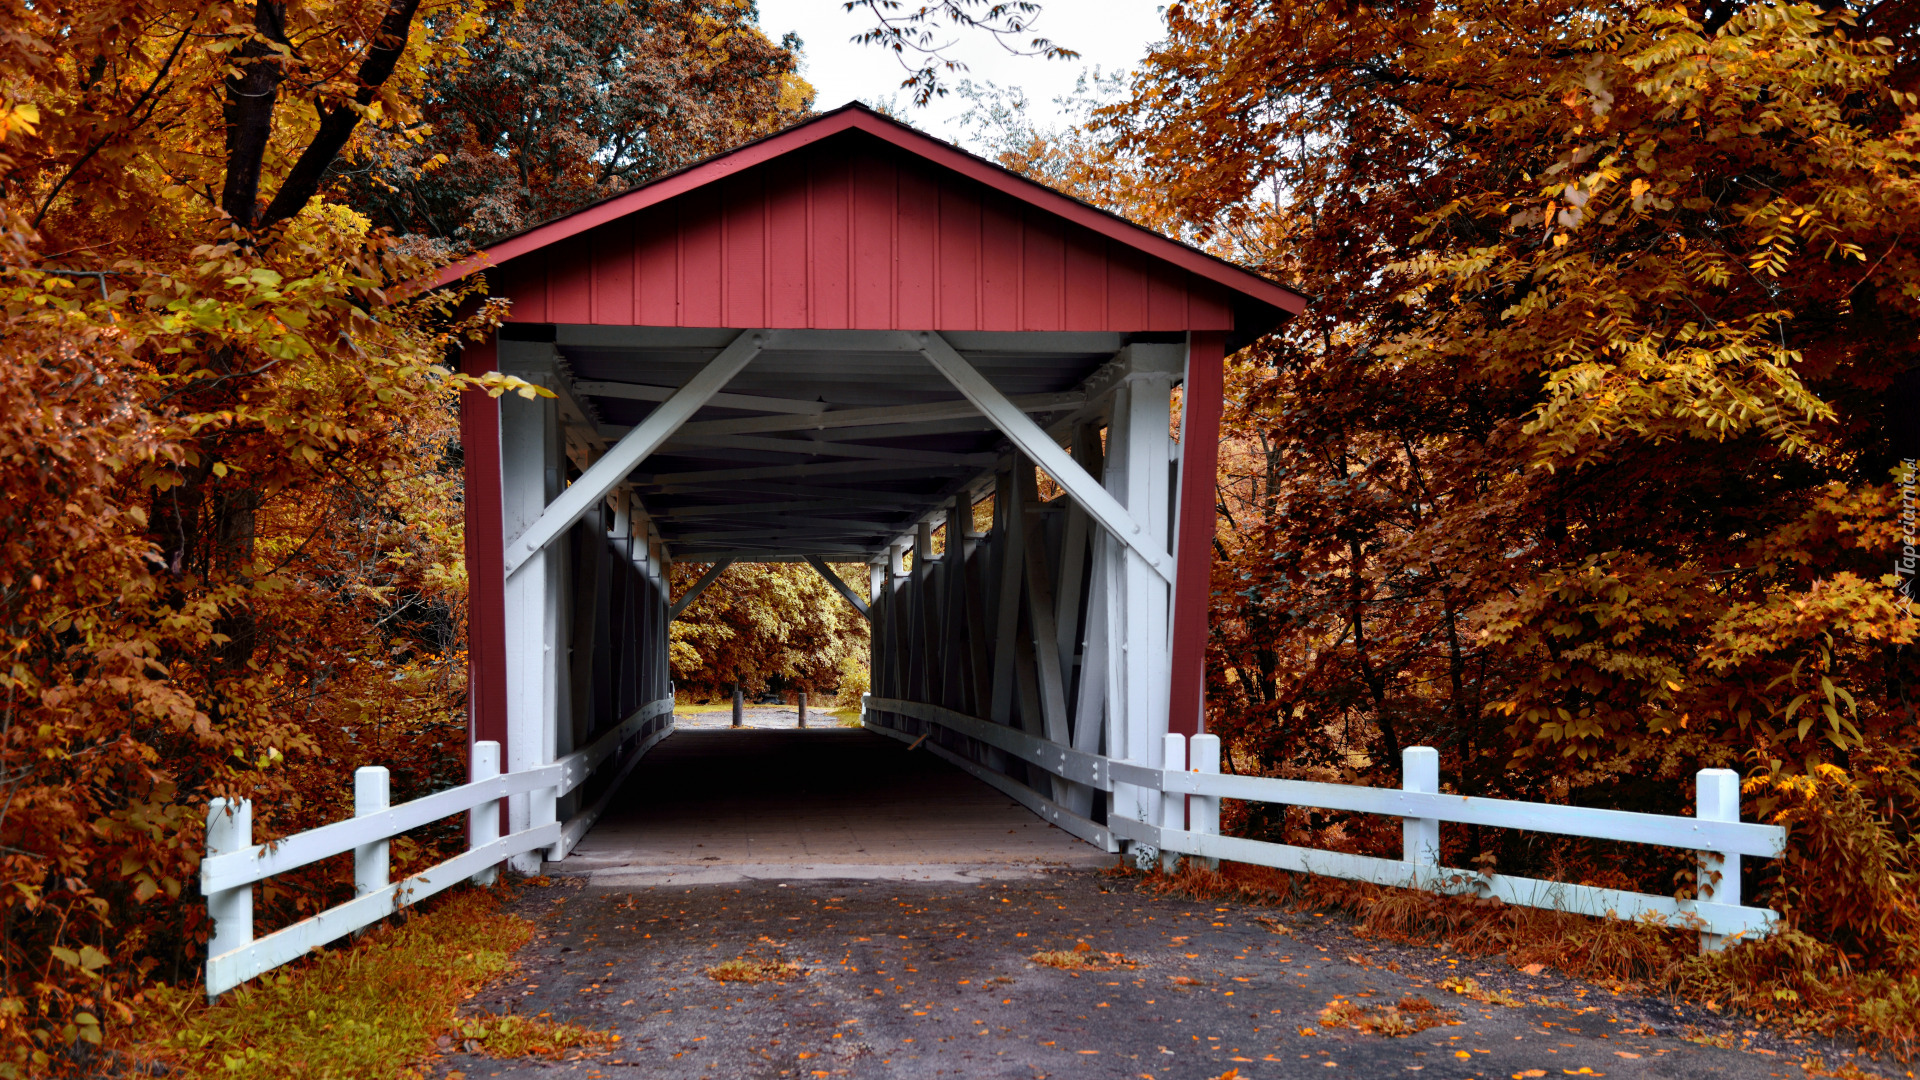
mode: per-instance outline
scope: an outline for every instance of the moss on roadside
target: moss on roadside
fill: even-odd
[[[345,948],[320,953],[233,990],[212,1006],[196,988],[148,990],[138,1006],[132,1044],[119,1048],[131,1060],[163,1063],[174,1077],[302,1078],[306,1080],[381,1080],[425,1075],[430,1058],[451,1046],[503,1057],[558,1056],[572,1050],[610,1045],[618,1037],[532,1018],[456,1015],[458,1008],[487,982],[514,969],[512,954],[532,936],[532,924],[504,910],[505,886],[492,889],[464,888],[427,903],[404,919],[377,926]]]

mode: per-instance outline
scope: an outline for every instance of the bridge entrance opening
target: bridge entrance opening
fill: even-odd
[[[471,609],[471,741],[501,744],[509,774],[568,762],[566,784],[512,795],[499,825],[507,834],[558,823],[556,844],[515,857],[523,870],[576,851],[609,867],[642,865],[636,835],[671,837],[693,807],[745,829],[740,866],[774,843],[816,842],[772,823],[802,795],[888,818],[887,844],[911,862],[914,831],[987,852],[1045,821],[1101,853],[1120,849],[1109,816],[1160,821],[1162,791],[1128,785],[1107,761],[1161,768],[1166,735],[1199,732],[1223,357],[1304,306],[1300,295],[1230,264],[1057,193],[855,105],[498,243],[442,277],[443,284],[484,272],[489,295],[511,301],[509,323],[461,355],[465,372],[517,375],[552,396],[470,394],[464,404]],[[733,562],[810,563],[871,626],[871,683],[859,732],[796,735],[672,732],[670,621]],[[673,562],[709,568],[682,596],[668,595]],[[849,586],[828,564],[865,564],[863,587]],[[833,842],[857,846],[881,827],[871,821]]]

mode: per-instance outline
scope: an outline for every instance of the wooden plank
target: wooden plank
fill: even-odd
[[[673,326],[678,324],[678,232],[676,222],[657,210],[636,219],[634,260],[636,283],[635,306],[638,324],[652,326]]]
[[[778,408],[779,412],[805,413],[805,417],[749,417],[690,422],[681,430],[690,435],[753,434],[800,430],[823,431],[849,427],[876,425],[901,425],[904,433],[912,433],[910,425],[943,420],[984,419],[979,409],[966,400],[947,402],[873,408],[828,409],[823,402],[792,402],[793,408]],[[1058,393],[1015,396],[1008,401],[1026,413],[1061,412],[1081,406],[1086,396],[1077,390]],[[777,411],[773,405],[744,404],[739,407]],[[728,404],[717,397],[712,404]],[[584,385],[605,386],[613,384],[598,383]],[[594,390],[582,389],[584,393],[595,394]],[[776,401],[780,399],[754,399],[758,401]]]
[[[589,321],[596,324],[631,325],[635,322],[634,243],[632,219],[622,219],[599,227],[588,234],[592,247],[592,303]]]
[[[1648,921],[1730,935],[1764,936],[1772,932],[1779,918],[1775,911],[1651,895],[1418,864],[1159,827],[1116,815],[1108,821],[1114,835],[1174,852],[1395,887],[1496,898],[1505,903],[1636,922]]]
[[[560,824],[550,823],[507,836],[438,864],[380,890],[315,915],[244,946],[208,959],[206,981],[210,998],[324,945],[467,879],[513,855],[550,847],[560,838]]]
[[[996,599],[993,608],[995,624],[989,719],[1000,724],[1013,724],[1015,648],[1011,647],[1017,632],[1021,583],[1020,575],[1025,553],[1020,548],[1024,517],[1019,510],[1019,486],[1014,481],[1012,472],[996,475],[994,496],[996,520],[993,532],[994,569],[998,576]],[[1028,467],[1017,455],[1014,468]]]
[[[931,465],[887,466],[863,460],[852,461],[786,465],[778,465],[656,474],[636,478],[635,482],[647,486],[711,485],[732,481],[817,478],[832,477],[839,479],[921,478],[960,477],[972,469],[949,469]]]
[[[895,260],[895,295],[893,325],[907,327],[936,327],[936,289],[940,251],[938,243],[938,187],[926,172],[903,163],[897,172],[897,254]]]
[[[763,181],[765,174],[757,170],[728,178],[720,184],[724,218],[723,319],[718,325],[741,327],[763,327],[771,325],[766,306],[767,291],[766,196]]]
[[[846,328],[851,326],[851,175],[845,155],[810,152],[807,158],[809,174],[809,255],[810,325],[821,328]]]
[[[809,231],[808,226],[808,188],[803,167],[786,182],[770,182],[766,191],[769,325],[780,327],[805,327],[811,325],[808,298]]]
[[[939,186],[939,287],[937,320],[933,325],[945,330],[968,331],[979,328],[981,211],[979,199],[972,189],[948,181]]]
[[[811,416],[825,412],[829,407],[822,402],[720,392],[712,396],[707,403],[712,406]],[[575,393],[586,396],[661,402],[669,400],[679,388],[638,383],[584,380],[571,384]],[[765,430],[788,430],[783,428],[770,428]],[[682,430],[696,426],[689,423]]]
[[[1065,287],[1065,255],[1060,221],[1048,215],[1026,213],[1023,221],[1022,284],[1022,329],[1051,332],[1064,329]]]
[[[851,315],[852,325],[864,328],[895,327],[893,299],[895,282],[897,199],[894,157],[862,154],[853,159],[850,260],[852,275]]]
[[[1694,850],[1777,858],[1785,852],[1786,831],[1780,826],[1497,799],[1416,792],[1395,788],[1380,788],[1224,774],[1209,776],[1186,772],[1167,774],[1165,790],[1212,796],[1544,832]]]
[[[991,466],[997,458],[997,454],[987,453],[968,454],[905,448],[873,446],[798,438],[767,438],[737,435],[698,435],[676,434],[663,445],[674,448],[728,448],[773,453],[927,464],[959,468],[980,468]]]
[[[723,209],[717,189],[709,188],[690,192],[680,210],[679,310],[674,323],[685,326],[726,326],[722,300],[724,294]]]

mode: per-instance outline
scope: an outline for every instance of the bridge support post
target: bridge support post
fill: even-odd
[[[508,773],[541,767],[555,760],[560,707],[571,695],[563,695],[565,643],[560,636],[568,624],[561,609],[567,569],[564,544],[534,550],[505,583],[505,603],[508,735],[504,753]],[[507,537],[518,536],[538,520],[562,489],[566,464],[557,409],[552,399],[525,400],[513,394],[500,398],[503,526]],[[557,800],[549,791],[515,795],[508,800],[508,831],[518,832],[556,820]],[[538,873],[543,858],[540,851],[516,854],[509,864],[521,873]],[[503,354],[502,367],[535,382],[546,381],[540,373],[515,364]]]

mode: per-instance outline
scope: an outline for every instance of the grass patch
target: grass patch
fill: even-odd
[[[128,1060],[163,1064],[173,1078],[231,1077],[372,1080],[421,1076],[434,1053],[460,1047],[503,1057],[558,1056],[570,1050],[610,1046],[618,1036],[522,1017],[456,1016],[456,1010],[485,983],[514,969],[511,954],[532,936],[532,924],[502,909],[510,893],[503,886],[493,889],[462,888],[429,901],[406,918],[375,926],[353,944],[279,969],[229,993],[212,1006],[198,988],[150,988],[138,1003],[131,1045],[120,1048]]]
[[[782,981],[803,976],[806,971],[796,963],[774,960],[743,957],[724,961],[706,969],[706,974],[715,981],[755,983],[771,981]]]

